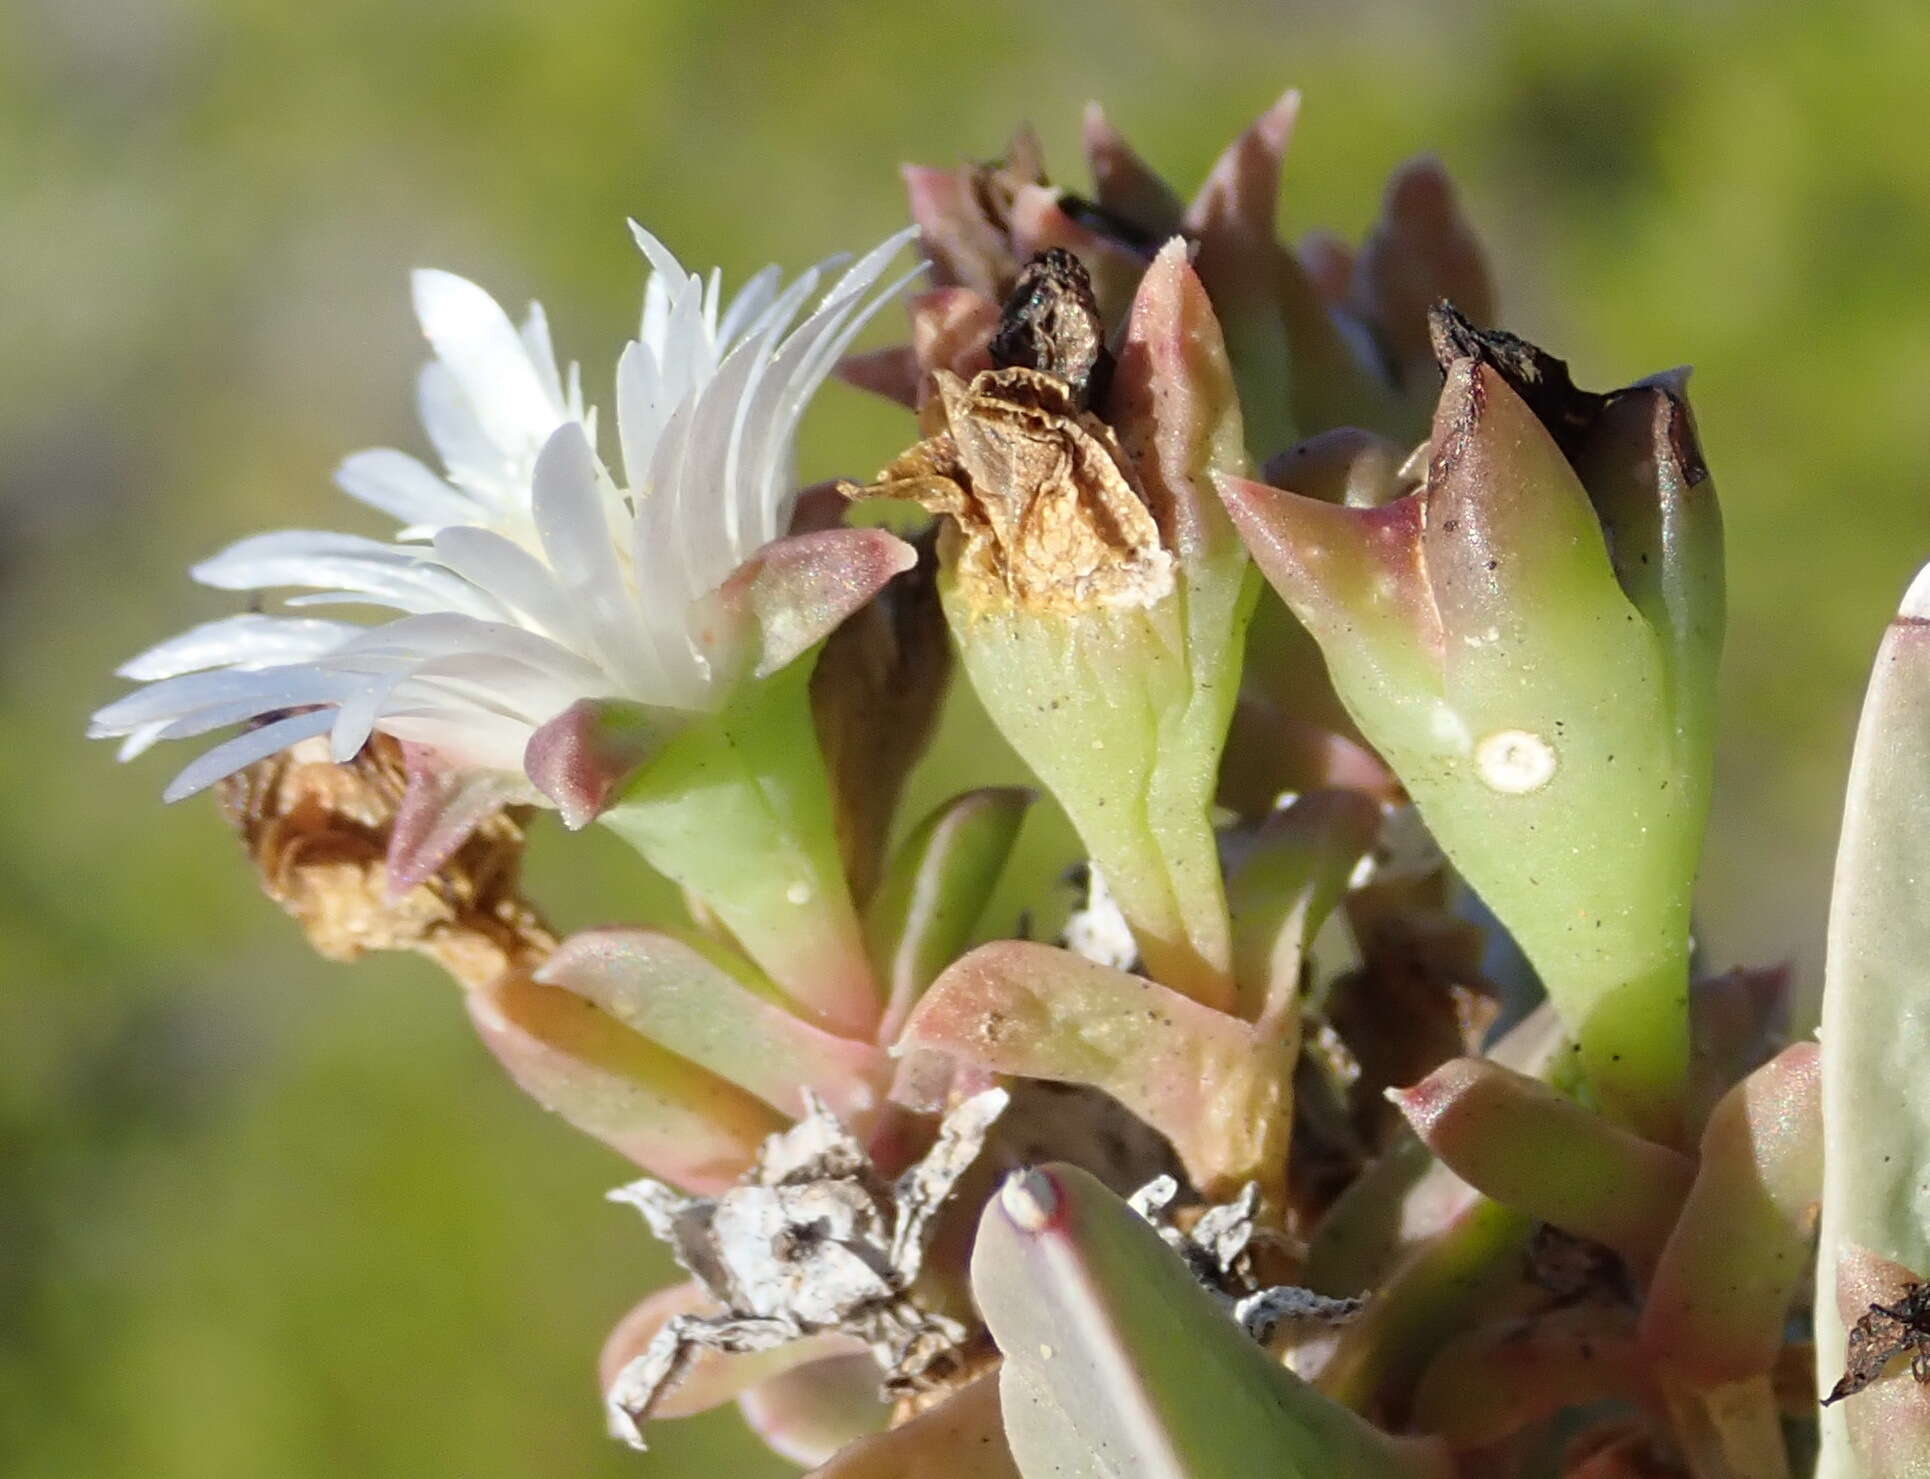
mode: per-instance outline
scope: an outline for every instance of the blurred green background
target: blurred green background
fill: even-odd
[[[519,1099],[472,1041],[445,981],[413,959],[328,967],[258,895],[209,805],[158,806],[172,754],[124,770],[79,735],[117,660],[225,604],[181,578],[185,561],[262,526],[374,527],[327,485],[335,458],[363,444],[419,445],[408,394],[420,347],[407,311],[405,270],[429,262],[476,276],[512,304],[537,294],[601,400],[643,276],[621,223],[635,213],[687,257],[741,273],[873,241],[899,221],[896,163],[994,153],[1016,119],[1035,120],[1062,177],[1075,183],[1078,107],[1099,96],[1150,157],[1190,184],[1227,137],[1289,82],[1308,94],[1289,174],[1287,224],[1361,231],[1389,166],[1424,147],[1445,155],[1498,262],[1506,324],[1568,355],[1595,387],[1686,361],[1732,534],[1725,761],[1704,891],[1705,942],[1713,962],[1795,955],[1813,987],[1841,776],[1871,647],[1910,572],[1930,551],[1930,153],[1920,146],[1930,6],[1874,4],[1297,3],[868,5],[648,0],[7,0],[0,8],[0,837],[0,1473],[12,1476],[542,1476],[765,1471],[733,1419],[665,1425],[657,1452],[636,1458],[601,1439],[588,1368],[606,1326],[663,1271],[636,1220],[599,1200],[625,1168]],[[625,917],[653,887],[620,849],[544,835],[535,870],[564,924]],[[807,433],[806,474],[869,473],[906,438],[892,413],[834,390]],[[1001,770],[982,748],[950,745],[925,784],[963,786]]]

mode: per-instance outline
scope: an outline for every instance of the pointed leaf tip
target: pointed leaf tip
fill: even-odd
[[[881,528],[839,528],[781,538],[764,547],[728,580],[722,592],[726,609],[748,615],[758,629],[757,677],[765,677],[788,665],[825,637],[874,596],[889,580],[918,564],[917,549]]]
[[[617,699],[582,699],[534,731],[524,753],[525,772],[537,789],[555,803],[567,827],[579,831],[603,813],[652,758],[672,732],[677,717],[670,711]]]

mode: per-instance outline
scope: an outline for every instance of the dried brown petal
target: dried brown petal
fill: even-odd
[[[403,746],[379,733],[347,764],[332,763],[325,738],[306,740],[227,779],[218,791],[224,811],[256,865],[264,891],[300,924],[314,949],[326,958],[348,962],[371,950],[410,950],[430,956],[465,986],[483,986],[510,967],[533,968],[554,948],[555,938],[518,891],[527,807],[503,807],[480,821],[430,878],[390,898],[390,840],[410,782]]]
[[[975,610],[1015,606],[1038,612],[1149,606],[1173,589],[1172,561],[1111,428],[1077,406],[1064,380],[1036,370],[1016,367],[980,373],[968,385],[946,371],[936,373],[938,396],[927,410],[939,430],[886,467],[869,488],[846,487],[847,495],[904,498],[955,520],[962,544],[951,557],[961,593]]]

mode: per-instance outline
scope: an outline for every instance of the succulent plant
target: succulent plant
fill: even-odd
[[[1721,522],[1680,371],[1591,394],[1552,355],[1501,329],[1482,251],[1438,162],[1402,166],[1364,243],[1277,237],[1278,176],[1299,100],[1291,93],[1232,143],[1188,204],[1094,108],[1084,121],[1091,195],[1055,186],[1029,133],[993,162],[905,172],[923,263],[904,345],[848,354],[908,236],[784,286],[771,269],[730,298],[638,229],[650,271],[639,332],[618,363],[616,458],[536,311],[520,328],[473,285],[423,273],[424,419],[444,471],[388,450],[351,457],[339,481],[397,524],[391,536],[261,535],[196,569],[222,588],[297,586],[402,613],[380,627],[257,611],[192,629],[126,666],[144,687],[96,715],[129,749],[242,724],[172,789],[216,783],[265,886],[329,956],[410,948],[452,974],[481,1039],[525,1091],[647,1173],[620,1191],[691,1276],[645,1297],[610,1337],[601,1368],[612,1430],[641,1447],[653,1424],[734,1400],[776,1451],[824,1476],[1356,1476],[1758,1479],[1930,1475],[1930,1178],[1922,881],[1930,862],[1930,595],[1919,581],[1882,644],[1852,773],[1830,936],[1822,1042],[1790,1041],[1787,969],[1706,970],[1693,948],[1692,898],[1708,804],[1723,601]],[[686,914],[557,937],[518,890],[521,839],[540,809],[607,826],[686,893]],[[789,445],[808,401],[833,371],[916,414],[874,478],[798,488]],[[1036,786],[967,790],[917,814],[901,803],[932,731],[966,690]],[[1031,809],[1070,820],[1085,897],[1061,926],[1048,897],[992,908]]]

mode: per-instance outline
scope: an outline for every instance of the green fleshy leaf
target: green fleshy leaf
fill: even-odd
[[[601,820],[638,850],[648,862],[704,902],[766,974],[829,1029],[856,1039],[872,1036],[881,1007],[841,864],[822,757],[813,739],[807,689],[811,662],[794,662],[770,678],[743,684],[723,711],[692,724],[648,764]]]
[[[1308,794],[1267,818],[1227,885],[1236,978],[1240,989],[1239,1014],[1260,1024],[1263,1035],[1297,1033],[1294,1023],[1304,955],[1324,921],[1345,896],[1353,872],[1380,834],[1380,808],[1357,792],[1336,790]]]
[[[1017,1174],[986,1206],[973,1256],[974,1295],[1004,1356],[1000,1379],[1007,1438],[1027,1479],[1074,1475],[1087,1479],[1209,1479],[1252,1473],[1278,1479],[1421,1479],[1446,1479],[1452,1468],[1438,1443],[1388,1436],[1300,1381],[1250,1338],[1202,1288],[1151,1227],[1090,1175],[1071,1166],[1057,1165]]]
[[[966,945],[999,880],[1034,794],[1019,788],[989,788],[963,794],[939,806],[913,829],[891,858],[878,891],[866,911],[865,926],[871,957],[888,994],[880,1038],[893,1041],[919,996]]]
[[[879,1367],[869,1353],[860,1352],[794,1366],[743,1392],[737,1403],[747,1425],[773,1452],[797,1465],[820,1465],[848,1446],[886,1428],[892,1409],[879,1398]]]
[[[1930,860],[1930,575],[1918,575],[1879,648],[1851,763],[1829,929],[1822,1021],[1824,1192],[1815,1304],[1819,1388],[1826,1393],[1845,1370],[1847,1330],[1874,1299],[1893,1300],[1898,1279],[1930,1277],[1930,1096],[1911,1091],[1930,1065],[1930,912],[1923,897],[1926,860]],[[1825,1409],[1818,1479],[1886,1479],[1930,1471],[1930,1391],[1900,1374]]]

